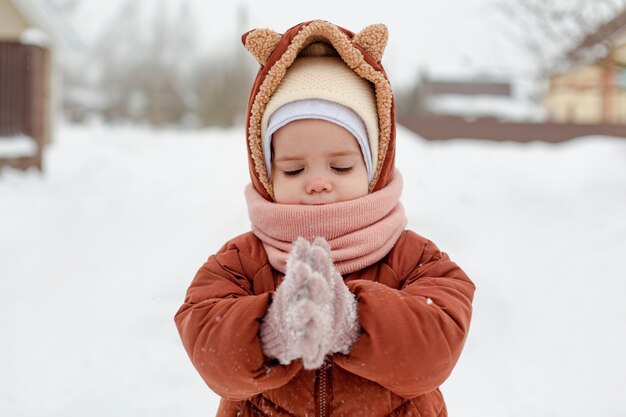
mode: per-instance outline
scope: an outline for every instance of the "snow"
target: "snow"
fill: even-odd
[[[21,43],[29,45],[38,46],[44,48],[48,47],[50,44],[50,37],[43,31],[39,29],[34,27],[30,27],[21,33],[20,38]]]
[[[197,268],[229,238],[249,229],[243,191],[248,177],[243,128],[197,131],[157,131],[141,127],[63,127],[45,155],[46,172],[3,170],[0,176],[0,358],[0,416],[214,416],[218,400],[197,375],[184,351],[172,319]],[[626,384],[626,279],[626,140],[606,137],[584,137],[560,145],[499,143],[470,140],[427,142],[400,127],[396,160],[405,177],[404,203],[412,229],[429,238],[460,264],[478,286],[471,333],[458,365],[442,388],[451,416],[620,416],[626,413],[622,392]]]
[[[18,9],[25,20],[35,26],[27,28],[21,37],[24,43],[40,46],[48,46],[51,42],[56,46],[67,46],[76,47],[80,44],[72,27],[70,27],[59,9],[55,6],[54,2],[43,0],[15,0],[11,3]]]
[[[546,119],[545,111],[541,105],[526,100],[509,97],[502,97],[486,95],[477,95],[473,96],[448,94],[444,94],[428,98],[428,107],[430,111],[445,115],[455,115],[470,118],[486,117],[487,116],[496,117],[501,120],[512,121],[533,121],[538,122]]]
[[[16,136],[4,137],[0,137],[0,158],[10,158],[29,157],[35,155],[37,151],[36,141],[31,137],[23,135],[14,135]]]

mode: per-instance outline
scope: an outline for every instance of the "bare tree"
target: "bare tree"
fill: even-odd
[[[238,38],[211,51],[202,51],[198,42],[198,28],[195,22],[190,0],[183,0],[173,3],[158,0],[154,14],[147,14],[143,3],[132,0],[124,0],[117,14],[106,23],[98,39],[71,62],[65,63],[63,70],[66,81],[64,111],[69,120],[80,122],[91,115],[98,115],[110,122],[134,122],[150,124],[154,126],[179,125],[194,127],[215,125],[226,126],[242,122],[254,70],[253,59],[247,55]],[[81,0],[54,0],[65,13],[74,15]],[[245,9],[240,9],[239,25],[246,26]]]
[[[600,26],[626,11],[626,0],[501,0],[496,3],[496,7],[511,24],[509,28],[509,35],[517,43],[526,49],[534,59],[539,76],[563,70],[584,57],[600,57],[608,45],[602,45],[603,39],[594,39],[593,34]]]
[[[227,126],[243,122],[250,88],[254,77],[254,72],[250,57],[239,58],[240,54],[231,52],[226,54],[213,53],[202,62],[197,68],[196,76],[194,78],[194,85],[198,95],[198,102],[197,113],[202,125],[208,126],[212,125]]]

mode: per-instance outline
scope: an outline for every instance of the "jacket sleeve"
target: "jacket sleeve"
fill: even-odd
[[[301,361],[297,361],[287,366],[269,366],[268,360],[262,353],[258,335],[260,322],[267,312],[270,300],[270,293],[254,295],[252,282],[255,274],[259,272],[258,263],[249,262],[248,259],[236,245],[231,243],[226,245],[200,268],[187,292],[185,301],[176,314],[174,319],[186,350],[194,366],[208,386],[220,396],[229,400],[245,400],[263,391],[285,385],[302,367]]]
[[[461,353],[469,328],[475,287],[466,274],[431,242],[408,231],[402,250],[421,251],[421,256],[412,256],[418,262],[402,276],[398,276],[386,263],[380,267],[378,280],[382,282],[397,281],[399,290],[378,282],[359,279],[347,282],[348,287],[357,296],[359,321],[362,327],[362,334],[348,355],[335,355],[334,359],[337,365],[353,373],[377,383],[404,398],[412,398],[434,390],[440,386],[450,374]],[[392,256],[402,256],[401,252]]]

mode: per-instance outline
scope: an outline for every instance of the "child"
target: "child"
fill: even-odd
[[[438,387],[448,377],[460,355],[468,331],[474,286],[465,273],[430,241],[408,230],[400,199],[402,178],[394,168],[395,124],[392,90],[380,62],[388,36],[384,25],[373,25],[356,34],[323,20],[301,23],[281,35],[267,29],[249,31],[242,38],[245,46],[261,64],[249,101],[247,127],[248,152],[251,181],[245,192],[253,231],[230,240],[199,269],[175,318],[184,345],[195,367],[210,388],[222,397],[218,416],[446,416],[445,404]]]

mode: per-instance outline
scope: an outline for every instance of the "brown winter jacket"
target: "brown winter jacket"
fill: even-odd
[[[209,387],[222,398],[217,416],[410,416],[431,417],[447,415],[444,400],[438,388],[450,374],[460,355],[469,327],[474,286],[465,273],[430,241],[410,231],[405,231],[388,254],[380,261],[361,270],[344,275],[344,280],[358,300],[358,319],[363,332],[348,355],[333,354],[318,371],[305,370],[300,359],[284,367],[263,355],[259,338],[260,323],[266,314],[273,293],[283,279],[283,274],[272,268],[261,242],[250,232],[230,240],[200,268],[187,292],[184,303],[176,314],[175,321],[186,349],[195,367]],[[289,64],[297,54],[313,40],[325,39],[355,71],[373,82],[377,92],[381,140],[378,167],[370,190],[380,189],[389,182],[393,171],[395,127],[392,96],[385,96],[385,89],[391,91],[379,61],[386,41],[386,30],[378,25],[367,28],[357,35],[322,20],[297,25],[281,36],[265,29],[255,45],[264,45],[253,52],[262,65],[251,95],[249,107],[248,132],[250,171],[254,187],[271,201],[273,193],[263,163],[258,154],[259,116],[275,86],[268,89],[266,80],[276,84],[276,71],[268,78],[268,67]],[[244,36],[244,43],[250,40],[250,32]],[[367,46],[363,49],[355,40]]]

